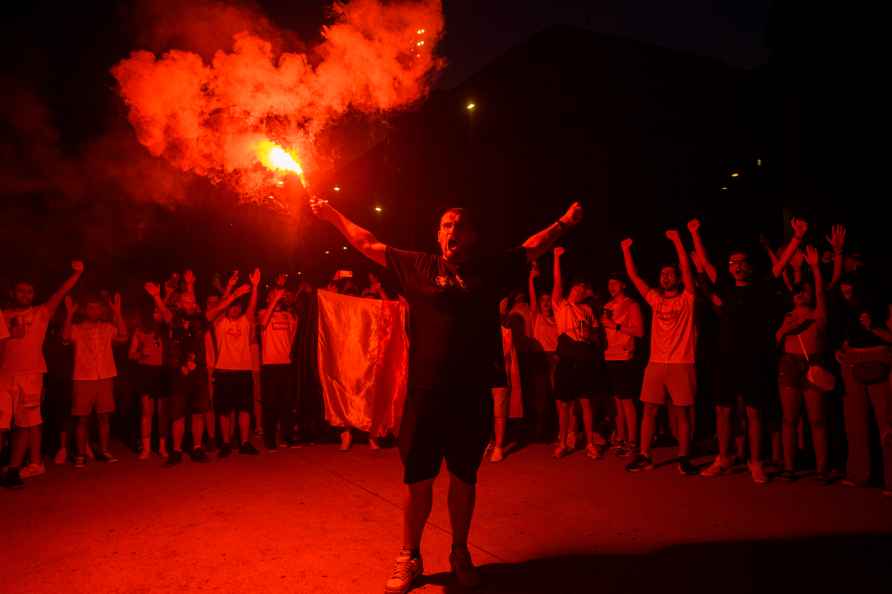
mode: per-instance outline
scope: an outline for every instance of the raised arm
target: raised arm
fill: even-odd
[[[157,307],[166,323],[171,323],[174,316],[161,296],[161,289],[159,285],[148,281],[143,287],[152,298],[156,307]]]
[[[711,284],[715,284],[717,279],[717,271],[715,267],[711,262],[708,257],[706,250],[699,232],[701,225],[700,220],[694,219],[688,222],[688,229],[692,238],[696,256]]]
[[[679,231],[671,229],[666,232],[666,237],[672,242],[676,252],[683,282],[685,287],[685,292],[692,294],[696,294],[696,288],[692,271],[688,255],[682,242]]]
[[[823,276],[820,265],[820,258],[817,249],[812,246],[806,246],[806,259],[810,267],[814,281],[815,305],[815,311],[816,323],[821,330],[826,329],[828,317],[827,301],[825,291]]]
[[[251,284],[251,292],[247,309],[245,314],[252,323],[256,321],[256,309],[258,297],[259,285],[261,278],[261,273],[259,268],[255,268],[249,277]]]
[[[116,333],[113,340],[117,342],[126,342],[128,337],[128,329],[122,314],[122,301],[120,293],[115,293],[113,297],[109,302],[109,306],[112,311],[116,328]]]
[[[357,225],[348,219],[331,205],[327,200],[313,198],[309,201],[311,209],[315,216],[333,225],[355,249],[374,262],[382,266],[386,266],[386,245],[377,240],[371,232]]]
[[[63,328],[63,341],[67,343],[71,342],[72,335],[73,319],[77,309],[77,305],[70,295],[65,295],[64,300],[66,311],[66,316]]]
[[[627,275],[643,298],[650,292],[650,288],[638,274],[634,260],[631,251],[633,244],[633,240],[628,238],[621,241],[621,246],[623,253],[624,263]]]
[[[791,222],[794,234],[791,240],[782,253],[773,267],[772,271],[774,278],[780,278],[784,269],[791,260],[796,251],[799,249],[808,230],[808,222],[794,217]]]
[[[283,296],[285,292],[283,289],[277,288],[271,294],[271,299],[268,307],[260,312],[259,321],[261,329],[265,329],[269,324],[275,311],[276,306]]]
[[[561,264],[561,258],[565,252],[564,247],[556,247],[554,250],[553,278],[552,301],[552,305],[555,310],[562,304],[564,298],[563,291],[563,286]]]
[[[522,245],[526,250],[528,259],[532,262],[536,260],[550,250],[557,240],[561,238],[568,230],[578,225],[581,221],[583,217],[583,210],[580,202],[573,202],[563,216],[556,222],[530,237]]]
[[[534,260],[531,267],[528,279],[528,286],[530,310],[533,317],[537,316],[539,312],[538,300],[535,283],[536,279],[540,277],[541,274],[537,264]]]
[[[251,287],[245,283],[239,287],[234,291],[225,297],[220,299],[217,305],[207,310],[206,316],[209,321],[213,321],[221,315],[233,302],[251,291]]]
[[[847,231],[845,225],[834,225],[831,231],[831,235],[826,238],[832,247],[834,259],[833,262],[833,270],[832,277],[827,288],[832,289],[836,287],[842,277],[843,269],[844,249]]]
[[[64,298],[73,288],[77,283],[81,276],[84,270],[84,265],[82,261],[76,260],[71,262],[72,273],[53,295],[46,302],[45,307],[48,311],[48,317],[52,318],[58,307],[62,302]]]
[[[763,248],[768,256],[772,266],[772,269],[778,264],[779,260],[769,241],[765,236],[760,236],[760,244]],[[782,275],[784,283],[788,290],[792,291],[794,285],[790,279],[788,268],[784,268]]]

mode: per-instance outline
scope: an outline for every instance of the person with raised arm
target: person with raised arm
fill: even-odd
[[[638,450],[638,418],[636,404],[634,400],[640,393],[642,378],[642,372],[638,358],[638,342],[644,337],[644,325],[640,305],[627,295],[627,280],[622,274],[612,274],[608,281],[608,291],[610,298],[603,311],[601,324],[604,329],[607,344],[604,354],[608,384],[608,393],[614,398],[617,412],[616,419],[616,453],[620,458]]]
[[[120,294],[116,293],[106,304],[98,296],[89,296],[84,303],[84,321],[74,324],[74,316],[78,308],[70,296],[65,298],[66,316],[63,333],[64,340],[74,345],[74,360],[72,406],[71,415],[77,419],[75,468],[83,468],[86,463],[88,423],[91,413],[95,410],[99,423],[99,439],[100,451],[94,456],[97,461],[109,463],[118,461],[109,450],[110,416],[115,410],[113,383],[117,373],[113,352],[113,342],[127,342],[128,330],[122,315]],[[114,323],[105,322],[107,308],[111,310]]]
[[[42,445],[43,419],[41,415],[41,407],[44,391],[44,376],[47,370],[43,347],[49,323],[64,298],[74,287],[81,277],[84,267],[82,261],[72,261],[70,275],[45,303],[34,305],[35,287],[29,281],[21,280],[14,285],[13,294],[14,302],[13,307],[3,312],[4,321],[9,330],[10,337],[0,357],[0,430],[10,429],[9,422],[14,428],[6,483],[19,487],[22,479],[45,473],[45,466],[42,459]],[[31,457],[28,464],[24,464],[27,455]]]
[[[778,378],[783,416],[783,426],[782,431],[784,467],[778,478],[785,480],[795,480],[795,460],[797,452],[797,434],[803,399],[811,429],[811,438],[814,448],[817,476],[825,485],[831,482],[828,455],[828,440],[824,399],[826,391],[809,380],[809,369],[814,364],[825,366],[829,357],[827,330],[828,317],[825,290],[818,251],[809,245],[806,249],[806,260],[811,270],[813,279],[799,284],[793,294],[794,307],[784,318],[782,324],[776,333],[776,340],[783,350],[778,367]]]
[[[293,440],[294,381],[291,355],[298,322],[285,301],[286,291],[283,284],[271,290],[267,298],[267,307],[259,313],[259,321],[262,343],[262,360],[261,377],[263,384],[262,396],[263,400],[262,420],[264,441],[268,451],[275,452],[278,446],[277,441],[280,429],[283,442],[289,445]]]
[[[477,240],[484,229],[475,225],[466,209],[450,208],[440,217],[437,235],[439,255],[395,249],[378,240],[371,232],[353,223],[326,201],[314,198],[309,203],[315,215],[338,229],[354,248],[371,260],[393,272],[410,308],[410,343],[409,388],[399,434],[399,446],[407,489],[402,550],[384,590],[389,594],[404,594],[424,571],[420,551],[423,531],[431,510],[434,482],[444,458],[450,475],[448,500],[453,541],[450,565],[461,586],[474,586],[480,581],[467,547],[475,500],[477,475],[492,428],[493,402],[489,391],[494,382],[492,363],[499,355],[499,301],[516,278],[523,278],[529,263],[545,253],[568,229],[577,225],[582,217],[582,206],[575,202],[557,222],[529,238],[520,248],[488,255],[481,250]]]
[[[541,275],[538,265],[534,261],[530,269],[528,281],[529,298],[532,321],[533,348],[530,358],[530,383],[533,393],[530,399],[533,405],[535,415],[532,429],[534,438],[541,441],[550,439],[549,426],[551,402],[554,396],[554,383],[557,360],[558,331],[550,294],[545,292],[537,293],[536,281]]]
[[[214,374],[215,409],[219,417],[222,443],[217,457],[226,458],[232,453],[233,426],[237,412],[240,443],[239,454],[256,455],[260,453],[250,441],[251,414],[253,406],[251,335],[254,331],[258,288],[260,281],[260,270],[256,268],[250,276],[250,285],[242,285],[206,312],[207,319],[213,323],[218,351]],[[250,292],[250,297],[246,309],[241,302],[241,298]]]
[[[727,275],[720,275],[710,260],[700,234],[701,223],[695,219],[687,224],[695,249],[714,288],[714,303],[719,317],[718,350],[715,379],[716,421],[720,453],[711,465],[701,472],[701,476],[714,477],[729,473],[734,461],[731,451],[734,431],[732,424],[733,412],[737,411],[741,436],[745,425],[750,451],[749,469],[754,482],[761,485],[769,481],[762,461],[763,418],[777,404],[776,387],[768,379],[776,377],[776,331],[784,312],[784,287],[782,275],[789,262],[799,251],[809,226],[804,220],[793,218],[791,224],[794,233],[790,242],[772,264],[771,275],[766,279],[755,277],[749,250],[736,248],[729,252]]]
[[[630,473],[654,468],[650,452],[659,408],[665,404],[667,392],[671,403],[676,408],[678,449],[677,468],[682,475],[695,475],[697,471],[690,461],[691,416],[696,394],[696,351],[697,333],[695,285],[688,257],[677,230],[668,230],[665,235],[673,243],[678,259],[678,266],[663,266],[660,272],[659,289],[653,289],[639,276],[632,253],[633,239],[625,239],[621,243],[627,276],[653,311],[652,319],[650,360],[645,370],[641,392],[641,400],[644,404],[644,414],[641,426],[640,451],[626,467]]]
[[[576,428],[570,426],[570,410],[578,399],[581,405],[583,424],[587,440],[586,455],[593,459],[603,459],[607,449],[607,441],[603,436],[596,433],[593,426],[592,401],[599,389],[598,383],[602,365],[600,349],[602,342],[599,324],[595,313],[587,301],[592,296],[592,288],[588,282],[574,280],[565,298],[562,277],[561,259],[565,251],[563,247],[555,247],[554,252],[552,303],[559,334],[557,350],[558,360],[555,376],[555,393],[558,407],[559,437],[553,456],[560,459],[573,451],[568,444],[568,434]]]
[[[159,442],[159,453],[164,459],[168,456],[166,440],[169,421],[169,369],[167,365],[167,340],[169,333],[170,314],[160,295],[160,286],[150,282],[143,286],[153,300],[151,312],[146,308],[141,308],[139,324],[132,335],[128,356],[132,362],[131,371],[135,395],[140,399],[140,428],[141,448],[138,460],[148,460],[151,454],[151,445],[152,423],[157,411]]]

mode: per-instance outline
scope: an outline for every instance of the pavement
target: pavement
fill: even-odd
[[[23,491],[0,490],[0,593],[171,593],[212,592],[381,593],[400,545],[403,486],[397,450],[371,450],[359,444],[346,454],[329,445],[283,450],[254,457],[238,456],[201,465],[186,461],[176,468],[163,468],[160,458],[140,462],[118,443],[119,463],[107,465],[95,463],[82,470],[48,465],[48,474],[28,480]],[[581,452],[556,462],[546,445],[533,445],[512,453],[502,464],[485,463],[480,476],[477,511],[470,548],[485,580],[480,593],[575,592],[618,593],[798,591],[829,592],[892,591],[892,497],[883,497],[879,490],[822,485],[806,476],[794,483],[753,484],[746,472],[718,478],[681,477],[671,464],[638,474],[625,473],[621,459],[589,460]],[[435,504],[422,549],[427,575],[413,591],[422,594],[463,592],[447,574],[450,542],[445,475],[435,485]],[[672,450],[656,451],[656,461],[669,462]]]

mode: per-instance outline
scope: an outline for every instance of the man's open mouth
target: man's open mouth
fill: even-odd
[[[455,239],[448,239],[447,242],[447,248],[450,250],[455,250],[458,246],[459,242]]]

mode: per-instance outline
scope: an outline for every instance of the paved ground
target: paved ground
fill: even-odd
[[[329,445],[197,465],[187,462],[175,469],[162,468],[159,460],[140,462],[127,453],[119,464],[81,469],[53,467],[18,492],[0,491],[0,593],[49,592],[119,593],[237,592],[379,593],[399,546],[400,467],[396,450],[371,451],[361,445],[345,455]],[[545,446],[532,446],[482,471],[477,520],[472,535],[473,553],[486,581],[483,592],[726,592],[775,591],[880,592],[892,589],[892,501],[877,490],[819,486],[809,480],[757,487],[743,474],[719,479],[683,478],[670,465],[641,475],[627,475],[618,458],[596,463],[578,454],[556,463]],[[444,480],[437,483],[437,499],[423,548],[428,577],[415,593],[459,592],[446,574],[449,539]]]

